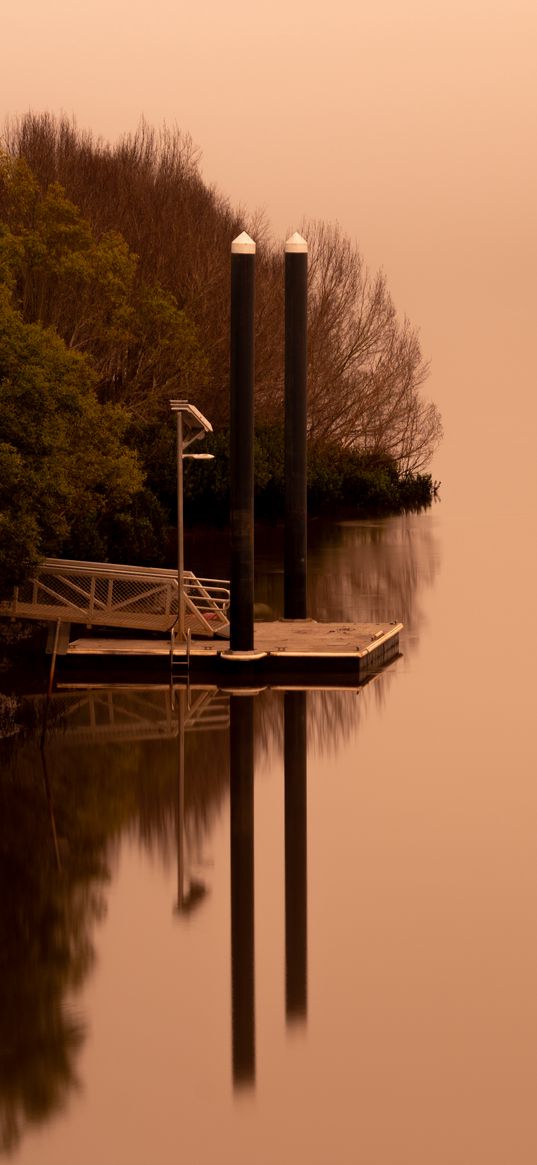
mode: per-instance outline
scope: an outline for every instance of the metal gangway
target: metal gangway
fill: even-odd
[[[11,598],[0,603],[0,616],[69,624],[129,628],[150,631],[172,632],[179,619],[179,588],[177,571],[163,568],[148,568],[115,564],[48,558],[43,560],[31,578],[15,589]],[[184,630],[192,635],[228,637],[230,590],[227,580],[200,578],[190,571],[183,571]]]

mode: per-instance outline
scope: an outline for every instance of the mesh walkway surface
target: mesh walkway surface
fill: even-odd
[[[177,572],[165,569],[136,567],[114,564],[45,559],[34,576],[14,591],[11,599],[0,603],[0,615],[16,618],[72,623],[84,623],[89,626],[125,627],[143,630],[171,631],[178,619],[178,583]],[[186,570],[184,574],[185,629],[189,628],[191,633],[208,637],[226,634],[228,628],[229,584],[226,580],[203,579]]]

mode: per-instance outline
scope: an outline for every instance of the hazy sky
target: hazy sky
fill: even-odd
[[[368,5],[338,0],[321,7],[302,0],[183,4],[166,0],[24,0],[2,0],[1,105],[4,115],[46,110],[76,115],[79,125],[111,138],[134,128],[143,114],[154,125],[166,121],[190,132],[202,152],[202,172],[237,204],[265,209],[276,237],[285,237],[304,216],[335,221],[357,241],[371,267],[384,266],[396,305],[418,325],[432,369],[427,392],[442,408],[447,436],[433,469],[465,490],[476,446],[480,445],[478,480],[504,460],[529,469],[536,418],[534,352],[536,241],[537,4],[532,0],[381,0]]]

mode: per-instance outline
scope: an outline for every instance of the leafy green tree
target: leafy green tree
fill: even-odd
[[[2,590],[23,579],[41,555],[65,553],[77,557],[155,561],[161,559],[165,524],[164,510],[149,485],[161,476],[162,429],[173,431],[169,411],[169,398],[188,394],[206,378],[206,361],[194,326],[169,292],[140,278],[138,259],[117,231],[96,232],[57,182],[42,189],[24,159],[0,155],[0,554],[3,565]],[[175,469],[174,441],[165,442],[168,477]],[[148,488],[143,488],[142,471],[148,473]]]
[[[207,377],[207,363],[194,326],[172,296],[157,283],[144,281],[140,276],[138,259],[119,232],[111,229],[98,235],[57,182],[42,190],[25,161],[0,155],[0,276],[11,285],[14,300],[26,322],[54,327],[68,347],[88,355],[96,372],[99,398],[125,402],[144,420],[167,407],[171,395],[187,395],[194,383],[198,389]]]
[[[107,556],[111,548],[105,533],[112,517],[128,510],[143,486],[143,476],[135,453],[127,449],[123,441],[128,417],[120,407],[100,404],[95,393],[95,377],[86,358],[70,350],[52,330],[25,323],[10,302],[8,288],[0,286],[0,556],[3,592],[22,580],[41,555],[60,554],[66,545],[76,546],[81,557]]]
[[[207,378],[207,363],[195,327],[170,292],[141,278],[138,260],[118,231],[103,231],[99,236],[57,182],[42,188],[24,160],[0,154],[0,279],[25,323],[55,330],[70,351],[85,355],[94,373],[93,384],[100,403],[125,405],[129,424],[122,424],[122,438],[137,451],[149,484],[128,515],[119,512],[106,542],[116,542],[115,557],[161,559],[165,513],[154,492],[163,477],[175,476],[175,449],[168,400],[178,396],[197,396]],[[96,538],[93,510],[84,507],[69,543],[74,557],[82,555],[82,544],[90,557],[102,556],[104,517],[99,526],[100,536]],[[29,534],[20,514],[11,538],[14,555],[21,555]],[[11,457],[8,469],[11,477],[19,472]],[[20,534],[23,543],[17,547],[15,534]]]

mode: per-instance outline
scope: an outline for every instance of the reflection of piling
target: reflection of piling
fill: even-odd
[[[285,827],[285,925],[286,947],[286,1012],[288,1020],[305,1018],[307,1013],[307,758],[307,692],[286,692],[284,698]]]
[[[255,976],[254,953],[254,810],[253,787],[254,757],[253,698],[231,695],[230,700],[230,830],[231,852],[231,932],[233,1076],[235,1085],[253,1084],[255,1080]]]
[[[254,604],[254,531],[253,526],[254,494],[254,298],[255,243],[244,231],[232,244],[231,267],[230,398],[230,650],[251,651],[254,644],[253,620]]]
[[[307,271],[308,265],[307,242],[297,232],[285,243],[285,525],[284,548],[284,618],[307,618],[307,613],[307,401]]]

